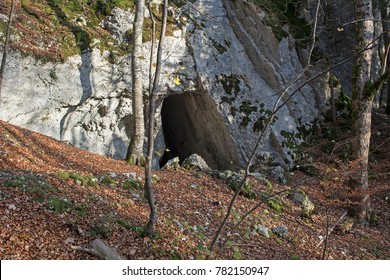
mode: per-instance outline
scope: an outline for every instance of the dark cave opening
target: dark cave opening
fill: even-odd
[[[160,167],[164,166],[167,161],[174,157],[179,157],[180,163],[186,158],[195,153],[201,156],[208,164],[211,168],[220,170],[233,169],[238,166],[238,160],[233,141],[218,111],[214,102],[208,94],[204,92],[189,92],[167,97],[163,102],[161,112],[162,125],[166,148],[165,152],[160,160]]]

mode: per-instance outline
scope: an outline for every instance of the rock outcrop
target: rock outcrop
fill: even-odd
[[[164,46],[164,64],[156,119],[156,167],[162,157],[166,161],[176,156],[181,160],[196,152],[213,168],[226,169],[242,166],[248,158],[266,121],[279,98],[286,100],[281,94],[285,88],[289,94],[298,88],[298,84],[291,84],[304,69],[295,47],[294,39],[287,37],[279,41],[264,22],[264,12],[253,6],[248,7],[247,1],[198,0],[190,1],[174,12],[174,16],[179,24],[173,34],[166,38]],[[124,57],[111,61],[109,52],[94,49],[79,56],[70,57],[63,63],[45,62],[13,52],[10,56],[6,69],[0,115],[1,119],[45,134],[85,149],[119,159],[124,158],[133,130],[132,126],[130,57]],[[325,95],[323,83],[318,81],[304,86],[298,92],[278,113],[265,135],[256,159],[258,167],[263,162],[286,166],[295,158],[294,149],[303,140],[302,129],[307,129],[313,120],[318,117]],[[112,14],[101,25],[108,29],[119,43],[126,39],[126,29],[131,27],[127,13],[115,8]],[[148,60],[151,42],[145,42],[144,47],[145,56],[144,63],[144,88],[148,89]]]

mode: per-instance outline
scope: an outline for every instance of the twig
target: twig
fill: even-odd
[[[317,244],[315,248],[318,248],[323,242],[327,240],[329,236],[333,231],[335,228],[343,219],[347,214],[349,212],[345,211],[340,217],[338,220],[327,233],[324,239],[323,239]]]
[[[318,21],[319,9],[321,4],[321,0],[318,0],[317,5],[316,11],[314,19],[314,24],[312,36],[312,42],[314,42],[316,41],[316,34]],[[313,43],[311,46],[308,57],[308,63],[306,64],[310,65],[311,63],[311,59],[313,51],[315,47],[315,44]]]
[[[336,143],[329,156],[327,161],[327,165],[329,163],[335,151],[339,148],[352,142],[352,139],[350,138],[345,140],[344,140],[338,143]]]
[[[326,256],[326,252],[328,244],[329,228],[329,206],[326,210],[326,216],[327,220],[326,225],[326,231],[325,242],[322,256],[322,260],[325,260]]]

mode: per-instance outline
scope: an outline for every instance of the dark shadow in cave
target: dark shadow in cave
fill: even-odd
[[[184,93],[167,97],[163,102],[161,111],[162,125],[165,142],[167,148],[163,156],[160,161],[160,167],[164,166],[167,161],[172,158],[178,156],[181,162],[186,158],[195,153],[201,156],[208,164],[213,169],[223,170],[230,169],[235,169],[239,166],[238,159],[233,141],[220,115],[214,102],[206,92],[201,91],[192,93]]]

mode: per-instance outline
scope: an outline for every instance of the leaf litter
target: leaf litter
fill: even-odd
[[[76,250],[71,246],[89,247],[90,242],[99,237],[112,246],[127,259],[204,259],[208,253],[207,249],[225,214],[233,193],[225,181],[204,173],[185,170],[160,170],[154,172],[158,179],[154,183],[158,206],[157,236],[153,239],[142,237],[143,227],[148,219],[148,206],[143,196],[142,187],[129,187],[128,180],[136,180],[142,186],[144,177],[143,168],[82,150],[40,134],[0,121],[0,259],[94,259],[94,256]],[[348,190],[345,185],[347,175],[343,163],[318,160],[317,166],[322,176],[311,176],[299,170],[291,171],[288,186],[270,179],[271,187],[251,178],[253,192],[259,194],[257,198],[251,199],[241,196],[237,200],[233,212],[211,258],[218,259],[319,259],[323,257],[323,245],[316,246],[326,235],[326,229],[332,226],[346,210],[348,202]],[[327,239],[326,259],[390,259],[390,212],[389,191],[390,155],[388,145],[379,145],[390,137],[387,124],[379,123],[376,128],[380,133],[374,133],[376,148],[376,159],[371,165],[372,178],[370,182],[372,190],[372,202],[375,219],[370,227],[357,225],[348,233],[332,233]],[[304,190],[317,207],[310,219],[301,215],[301,209],[289,199],[286,192],[277,197],[284,203],[283,211],[275,211],[265,203],[259,205],[239,226],[234,227],[248,211],[260,203],[261,193],[275,193],[290,189]],[[269,238],[257,231],[260,226],[268,228],[284,227],[288,229],[288,235],[281,237],[271,232]]]

